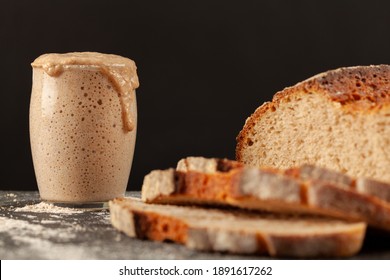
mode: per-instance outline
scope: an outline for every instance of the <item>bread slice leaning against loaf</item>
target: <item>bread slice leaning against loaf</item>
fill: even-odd
[[[145,176],[142,188],[142,200],[149,203],[230,205],[242,208],[287,213],[302,213],[317,214],[350,220],[364,221],[373,227],[390,230],[390,203],[377,197],[363,193],[358,192],[347,186],[352,179],[344,175],[324,169],[312,167],[311,175],[307,167],[298,168],[288,171],[250,167],[241,165],[233,161],[218,159],[209,159],[198,157],[190,157],[180,161],[176,170],[172,169],[164,170],[156,170]]]
[[[379,65],[377,66],[362,66],[342,68],[320,74],[277,93],[271,102],[267,102],[262,105],[247,119],[243,128],[237,138],[236,159],[246,164],[259,167],[264,165],[284,169],[305,164],[313,164],[339,171],[345,172],[349,175],[357,177],[361,176],[387,182],[390,182],[390,174],[388,170],[390,163],[390,65]]]
[[[159,241],[170,240],[196,250],[226,252],[244,254],[267,254],[277,257],[281,256],[292,257],[344,257],[356,254],[361,248],[365,232],[365,223],[359,223],[347,222],[325,218],[303,217],[269,214],[255,214],[243,211],[229,211],[214,209],[206,209],[191,207],[150,204],[146,204],[135,198],[119,198],[109,202],[112,226],[132,237]]]

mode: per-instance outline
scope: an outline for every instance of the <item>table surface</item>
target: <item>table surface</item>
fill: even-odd
[[[146,240],[133,239],[115,230],[110,223],[108,210],[94,211],[84,211],[80,210],[65,212],[54,211],[50,209],[38,212],[30,209],[26,206],[40,203],[38,192],[22,192],[0,191],[0,259],[135,259],[257,259],[267,259],[267,257],[251,255],[238,255],[218,253],[197,252],[176,244],[155,242]],[[368,231],[362,251],[351,259],[390,259],[390,234]],[[140,196],[139,192],[127,192],[126,196]]]

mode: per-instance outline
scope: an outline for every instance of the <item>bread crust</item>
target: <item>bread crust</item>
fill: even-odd
[[[276,93],[273,98],[272,102],[266,102],[262,105],[247,119],[243,128],[237,136],[236,157],[237,161],[242,161],[242,150],[250,139],[250,132],[258,120],[269,111],[275,111],[282,102],[289,102],[291,97],[309,94],[318,94],[323,96],[331,102],[335,102],[341,105],[340,109],[352,114],[357,113],[374,113],[380,110],[390,110],[390,65],[371,65],[365,66],[345,67],[325,72],[312,77],[291,87],[288,87]]]

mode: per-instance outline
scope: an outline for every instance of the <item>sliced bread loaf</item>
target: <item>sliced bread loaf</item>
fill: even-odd
[[[390,230],[390,203],[377,197],[355,191],[350,185],[354,180],[342,174],[325,169],[305,166],[301,169],[297,168],[286,171],[257,168],[239,165],[232,161],[226,160],[198,158],[189,158],[181,160],[178,164],[178,169],[158,170],[153,171],[145,177],[142,189],[142,200],[150,203],[191,204],[204,204],[227,205],[250,209],[289,213],[293,212],[302,213],[318,214],[352,220],[362,220],[375,227]]]
[[[146,204],[137,199],[131,198],[119,198],[109,202],[112,226],[132,237],[159,241],[170,240],[196,250],[225,252],[245,254],[268,254],[272,256],[303,257],[341,257],[350,256],[357,253],[361,248],[365,232],[365,224],[340,221],[327,218],[309,217],[298,217],[285,215],[252,213],[245,211],[224,210],[165,205]]]
[[[390,163],[390,66],[385,65],[377,66],[363,66],[343,68],[320,74],[277,93],[271,102],[267,102],[262,105],[247,119],[243,128],[237,138],[236,159],[251,166],[270,166],[284,169],[308,163],[344,172],[353,176],[370,178],[390,182],[390,174],[388,170]]]

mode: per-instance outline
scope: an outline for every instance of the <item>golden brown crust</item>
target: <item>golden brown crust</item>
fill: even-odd
[[[222,172],[227,172],[233,169],[244,167],[244,164],[240,162],[232,160],[231,160],[224,158],[226,159],[217,159],[217,171]]]
[[[238,135],[236,139],[237,143],[236,150],[236,160],[240,162],[242,162],[242,154],[241,152],[245,145],[249,145],[249,146],[253,144],[253,141],[251,144],[250,142],[246,143],[248,141],[252,141],[248,137],[249,134],[258,119],[269,110],[275,110],[275,106],[273,102],[267,102],[257,108],[255,112],[248,118],[247,119],[243,128]]]
[[[298,91],[307,93],[314,92],[326,95],[333,101],[338,102],[343,105],[348,105],[355,104],[355,110],[371,108],[384,105],[390,103],[390,65],[373,65],[371,66],[365,66],[347,67],[329,71],[315,76],[304,81],[292,87],[289,87],[279,92],[274,96],[273,101],[274,102]],[[367,104],[362,103],[367,102]]]
[[[342,257],[347,257],[351,255],[351,251],[359,251],[361,247],[361,240],[359,235],[360,229],[355,227],[349,234],[342,235],[340,234],[314,235],[310,237],[299,236],[287,238],[275,235],[271,237],[271,241],[275,248],[274,255],[281,255],[290,256],[294,254],[297,257],[304,257],[315,250],[317,257],[323,256],[321,257],[332,255],[337,250],[337,256]]]
[[[237,137],[236,158],[238,161],[242,161],[242,156],[241,151],[247,143],[249,133],[259,118],[270,110],[274,110],[278,107],[280,103],[289,101],[289,97],[299,94],[309,94],[311,93],[323,95],[333,102],[337,102],[342,105],[342,109],[351,112],[374,112],[384,107],[390,107],[390,65],[373,65],[371,66],[365,66],[347,67],[329,71],[315,76],[297,84],[291,87],[288,87],[274,95],[272,102],[266,102],[255,111],[247,120],[243,128]]]
[[[224,200],[229,193],[230,192],[230,188],[233,184],[233,176],[230,175],[240,171],[238,170],[233,170],[229,175],[224,173],[220,174],[209,174],[197,172],[193,172],[189,171],[185,173],[179,172],[177,170],[177,175],[182,179],[182,183],[178,184],[177,193],[182,194],[188,195],[192,197],[198,197],[202,199],[211,200]],[[218,188],[214,187],[218,185]]]
[[[162,215],[158,215],[155,213],[150,213],[139,211],[133,211],[134,219],[135,230],[137,238],[144,239],[149,239],[158,241],[173,240],[177,243],[185,244],[187,239],[188,226],[180,220],[170,217]]]

